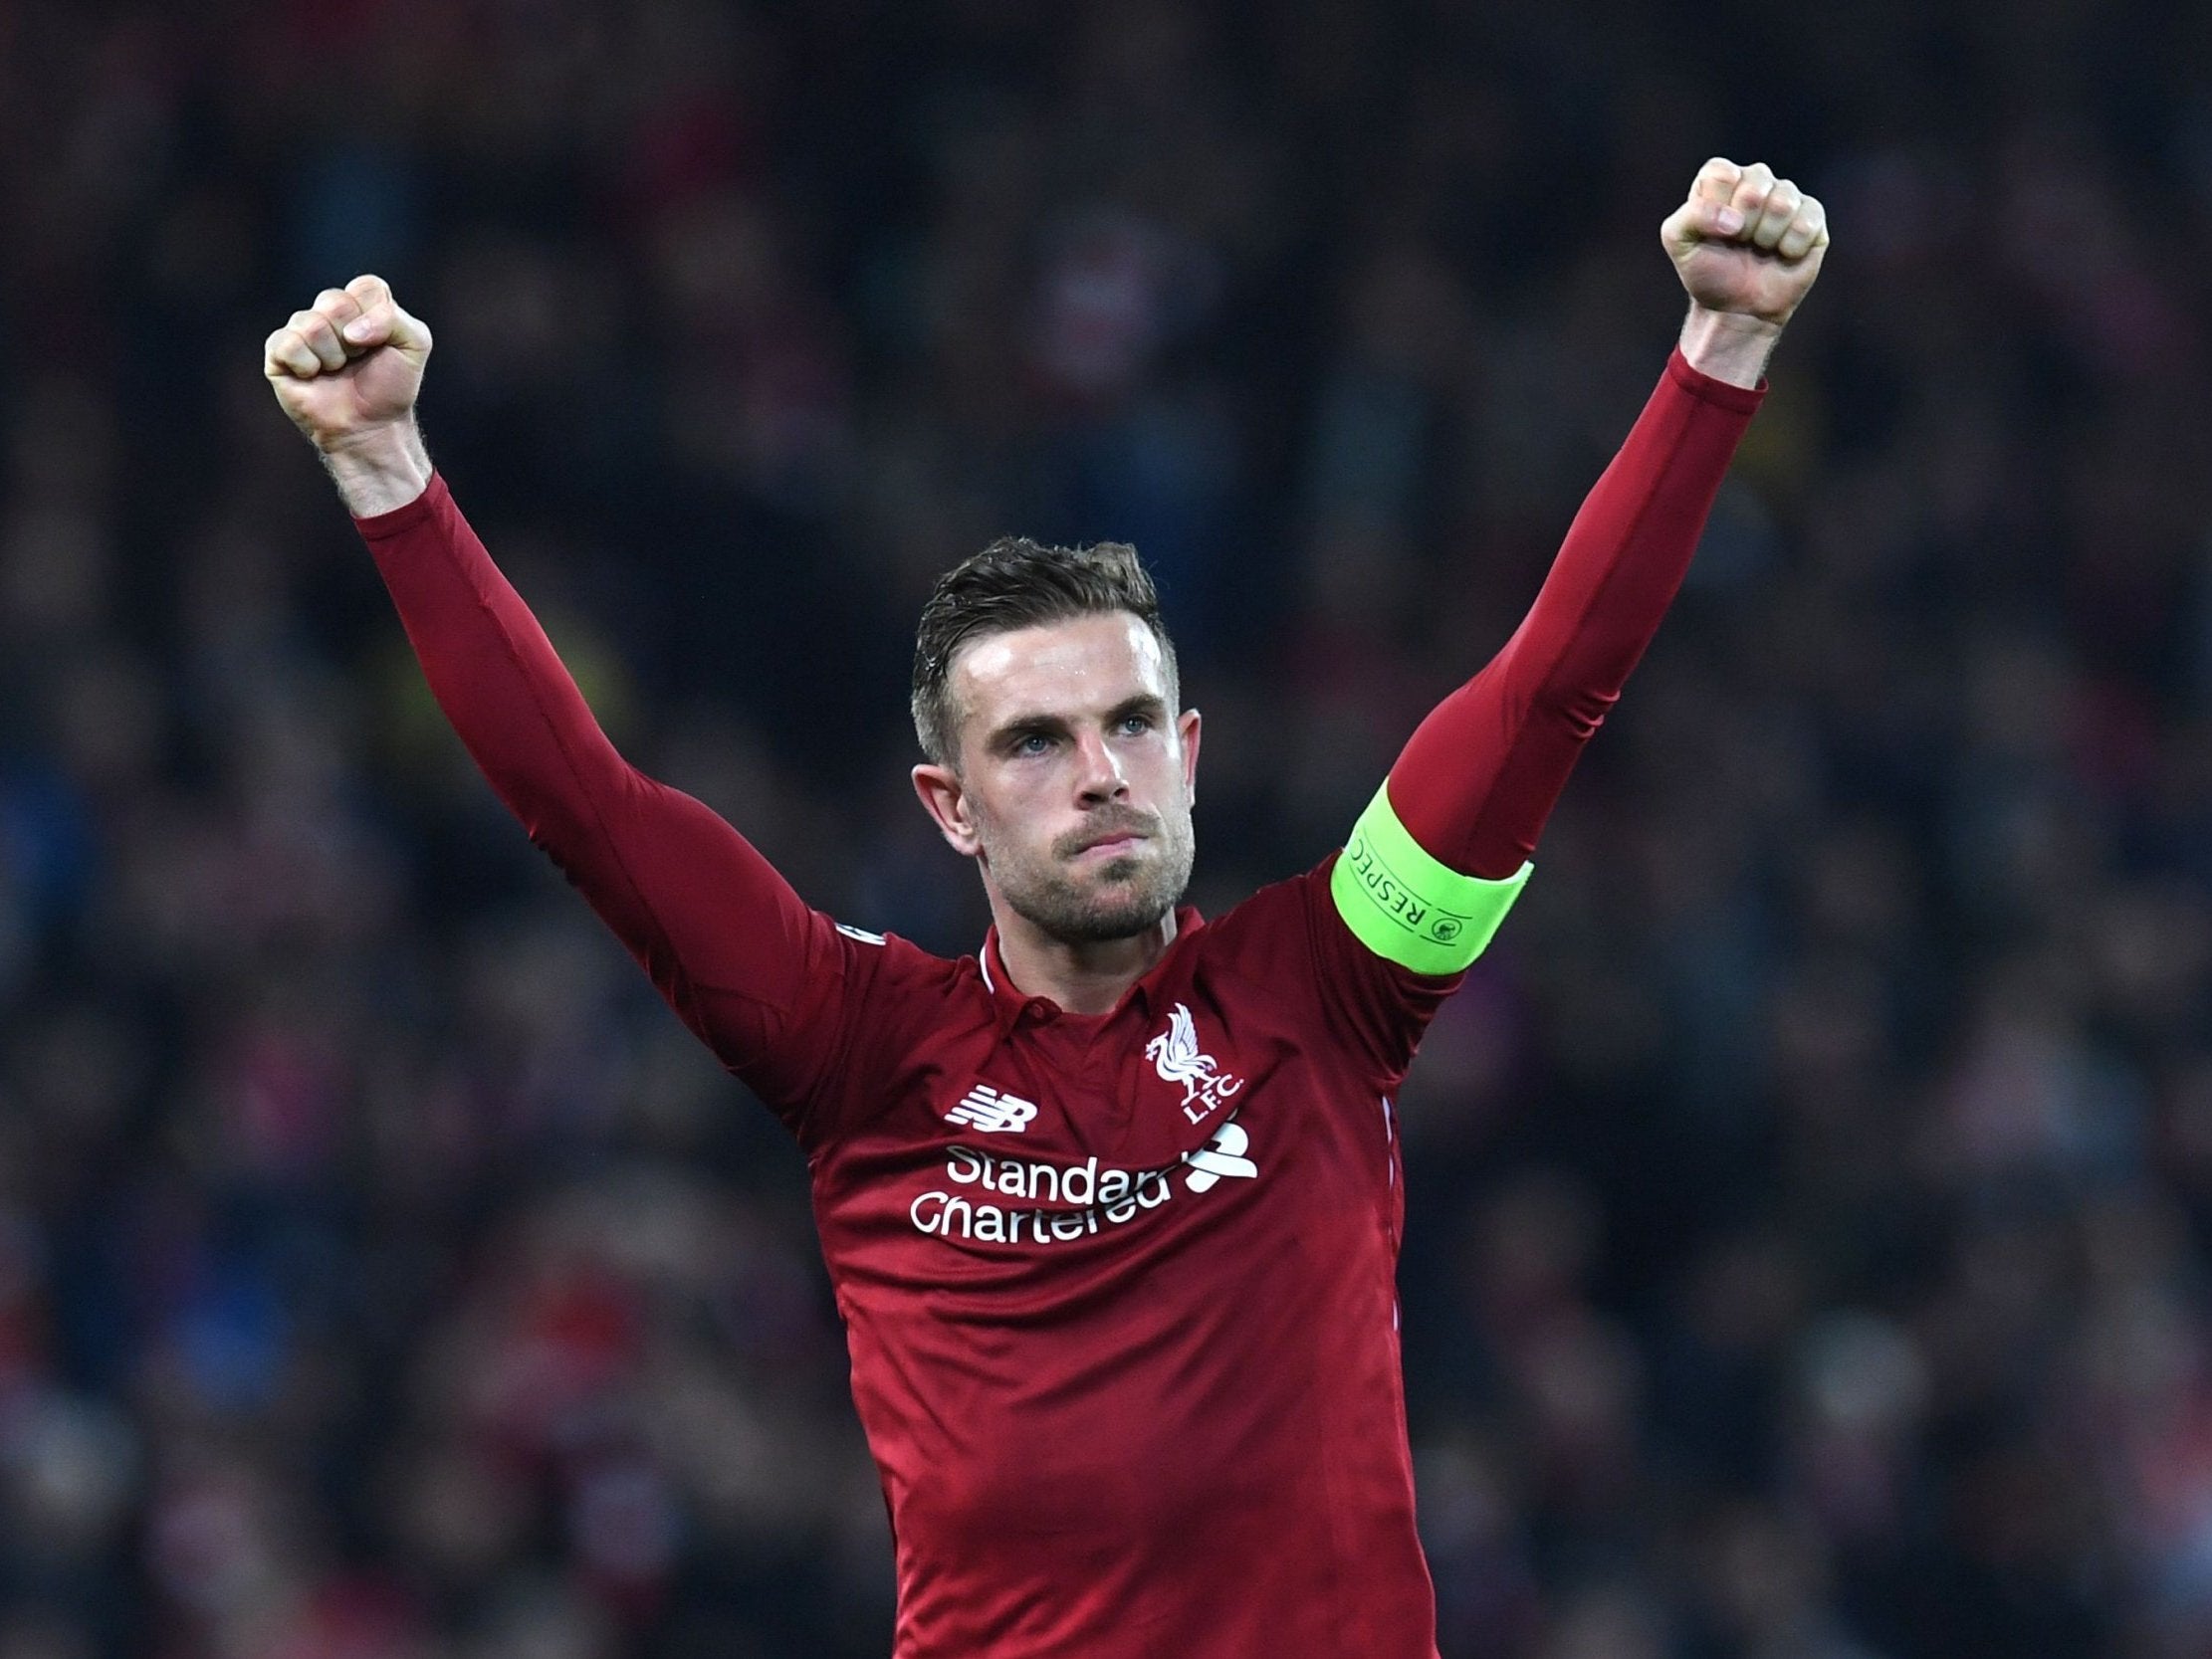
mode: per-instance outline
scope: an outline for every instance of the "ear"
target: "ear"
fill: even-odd
[[[961,779],[952,768],[932,763],[922,763],[913,767],[911,775],[914,787],[923,807],[949,844],[964,857],[975,857],[981,852],[981,842],[972,819]]]
[[[1196,795],[1195,782],[1200,750],[1202,730],[1201,714],[1194,709],[1184,711],[1177,719],[1177,727],[1183,750],[1183,767],[1188,801],[1195,803]]]

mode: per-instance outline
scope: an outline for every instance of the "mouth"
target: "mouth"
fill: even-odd
[[[1145,837],[1131,833],[1121,833],[1104,838],[1081,847],[1074,856],[1080,860],[1108,861],[1133,852],[1143,844]]]
[[[1065,862],[1079,866],[1105,864],[1139,855],[1165,828],[1157,819],[1129,807],[1116,806],[1099,813],[1087,824],[1079,826],[1055,844],[1053,851]]]

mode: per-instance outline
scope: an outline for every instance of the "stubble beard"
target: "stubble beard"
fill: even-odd
[[[1061,848],[1040,855],[1006,858],[1004,849],[992,849],[991,867],[1001,895],[1012,911],[1053,939],[1072,944],[1103,943],[1135,936],[1157,926],[1187,890],[1195,859],[1195,838],[1188,812],[1160,815],[1140,852],[1114,858],[1097,869],[1079,875]]]

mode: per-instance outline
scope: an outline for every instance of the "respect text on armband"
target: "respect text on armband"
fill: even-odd
[[[1445,911],[1419,897],[1381,858],[1366,834],[1356,831],[1342,855],[1364,891],[1383,913],[1412,933],[1446,944],[1459,937],[1469,919]]]

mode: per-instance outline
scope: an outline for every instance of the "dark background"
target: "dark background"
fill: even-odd
[[[1829,202],[1837,239],[1665,633],[1567,794],[1518,914],[1434,1032],[1405,1099],[1412,1206],[1403,1278],[1413,1439],[1447,1659],[2193,1659],[2212,1651],[2212,1393],[2204,1274],[2212,1199],[2212,612],[2207,516],[2212,9],[2174,4],[1484,7],[1439,1],[331,0],[179,6],[17,0],[0,17],[0,1659],[859,1658],[888,1649],[888,1545],[791,1147],[692,1043],[476,780],[435,715],[333,496],[259,380],[260,339],[321,288],[375,269],[438,332],[423,408],[433,452],[631,755],[729,812],[819,906],[957,953],[981,936],[981,895],[909,799],[903,698],[912,621],[931,575],[996,532],[1134,539],[1160,572],[1208,738],[1198,900],[1211,911],[1330,850],[1425,708],[1498,646],[1661,364],[1682,303],[1655,232],[1708,154],[1767,159]]]

